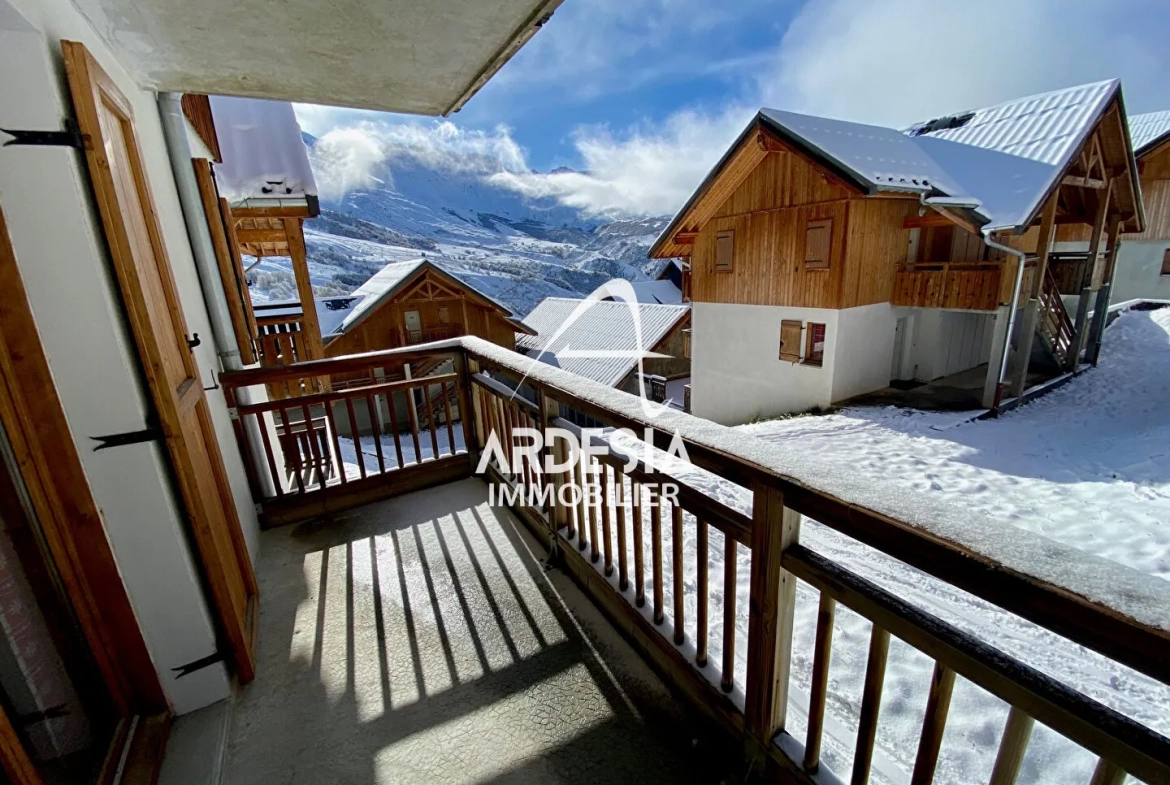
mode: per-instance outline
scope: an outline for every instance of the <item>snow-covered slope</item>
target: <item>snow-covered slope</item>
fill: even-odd
[[[529,198],[492,180],[493,159],[472,157],[439,163],[400,153],[375,167],[366,187],[352,189],[339,198],[322,199],[322,217],[305,223],[310,273],[319,295],[348,294],[388,262],[427,256],[523,315],[548,296],[580,297],[613,277],[636,281],[654,277],[662,263],[646,259],[647,249],[666,223],[666,216],[607,221],[591,218],[550,198]],[[254,300],[295,298],[295,288],[288,259],[276,257],[263,260],[250,274]]]

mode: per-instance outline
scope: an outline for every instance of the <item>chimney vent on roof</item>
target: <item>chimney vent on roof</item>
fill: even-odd
[[[939,131],[960,128],[964,126],[975,116],[975,112],[966,112],[961,114],[945,116],[922,123],[912,127],[909,131],[910,136],[918,136]]]

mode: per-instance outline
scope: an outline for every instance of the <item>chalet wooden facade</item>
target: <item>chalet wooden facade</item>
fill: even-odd
[[[1146,229],[1118,82],[1105,82],[935,120],[905,132],[763,109],[652,247],[652,257],[682,257],[693,305],[694,412],[725,423],[826,405],[887,386],[893,380],[929,381],[988,365],[972,404],[991,406],[1020,393],[1042,367],[1051,375],[1074,369],[1102,327],[1086,320],[1110,272],[1121,232]],[[1056,96],[1076,110],[1079,124],[1073,140],[1050,129],[1057,113],[1041,111]],[[1051,254],[1061,241],[1089,238],[1093,251],[1072,259]],[[1024,143],[1008,131],[1024,127],[1040,113],[1047,119],[1032,124]],[[1068,313],[1059,294],[1075,294],[1078,307]]]

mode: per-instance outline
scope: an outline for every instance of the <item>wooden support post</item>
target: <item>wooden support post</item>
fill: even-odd
[[[483,400],[484,396],[481,390],[470,380],[480,372],[480,365],[477,359],[465,358],[464,382],[471,398],[470,405],[470,411],[462,417],[470,417],[474,423],[475,447],[479,450],[483,450],[487,443],[488,425],[485,420],[487,409],[487,402]],[[472,445],[468,444],[468,448],[470,453]]]
[[[798,543],[801,515],[784,506],[783,492],[772,486],[757,481],[754,487],[750,608],[746,683],[745,727],[749,755],[754,758],[763,753],[775,735],[785,728],[797,578],[781,568],[782,551]]]
[[[319,359],[324,357],[322,338],[307,263],[307,254],[304,239],[301,219],[289,218],[283,221],[299,298],[303,312],[302,329],[305,333],[306,341],[310,359]]]
[[[993,770],[989,785],[1015,785],[1034,725],[1034,719],[1024,711],[1013,706],[1009,714]]]
[[[1086,361],[1095,366],[1098,362],[1101,344],[1103,340],[1112,286],[1112,281],[1119,251],[1120,216],[1116,215],[1109,222],[1107,254],[1100,287],[1097,291],[1094,307],[1093,318],[1088,334],[1088,344]]]
[[[1030,361],[1038,320],[1039,298],[1043,288],[1051,246],[1055,230],[1055,219],[1060,189],[1056,189],[1050,197],[1043,210],[1037,242],[1036,253],[1037,261],[1030,292],[1021,292],[1021,296],[1028,296],[1017,330],[1018,339],[1017,368],[1010,387],[1010,396],[1020,397],[1025,390]]]
[[[1091,288],[1099,258],[1114,181],[1110,180],[1106,188],[1100,194],[1089,246],[1089,254],[1082,279],[1078,309],[1076,314],[1072,349],[1068,369],[1074,372],[1079,369],[1081,355],[1086,346],[1088,327],[1087,317],[1092,292]]]
[[[564,463],[567,446],[562,438],[554,444],[549,443],[549,429],[554,426],[560,411],[559,404],[542,390],[538,392],[538,403],[540,414],[540,427],[545,440],[540,454],[541,465],[535,468],[539,472],[544,472],[550,458],[557,463]],[[565,484],[564,472],[554,472],[542,475],[545,482],[551,483],[553,491],[549,508],[550,560],[560,555],[558,532],[560,528],[568,526],[570,511],[562,502],[562,488]]]

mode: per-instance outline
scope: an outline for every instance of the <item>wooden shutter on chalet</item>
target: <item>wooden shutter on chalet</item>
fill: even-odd
[[[795,320],[783,320],[781,324],[780,346],[779,359],[783,361],[800,362],[800,351],[802,327],[802,322]]]
[[[198,551],[229,657],[241,683],[254,678],[254,643],[257,586],[203,387],[202,377],[187,341],[188,332],[141,155],[131,104],[81,43],[62,40],[64,59],[93,187],[120,290],[164,440]]]
[[[808,221],[806,229],[804,264],[806,269],[827,269],[830,264],[830,257],[832,226],[832,219],[817,219]]]
[[[716,238],[716,270],[723,272],[731,272],[734,268],[734,230],[725,230],[717,233]]]

